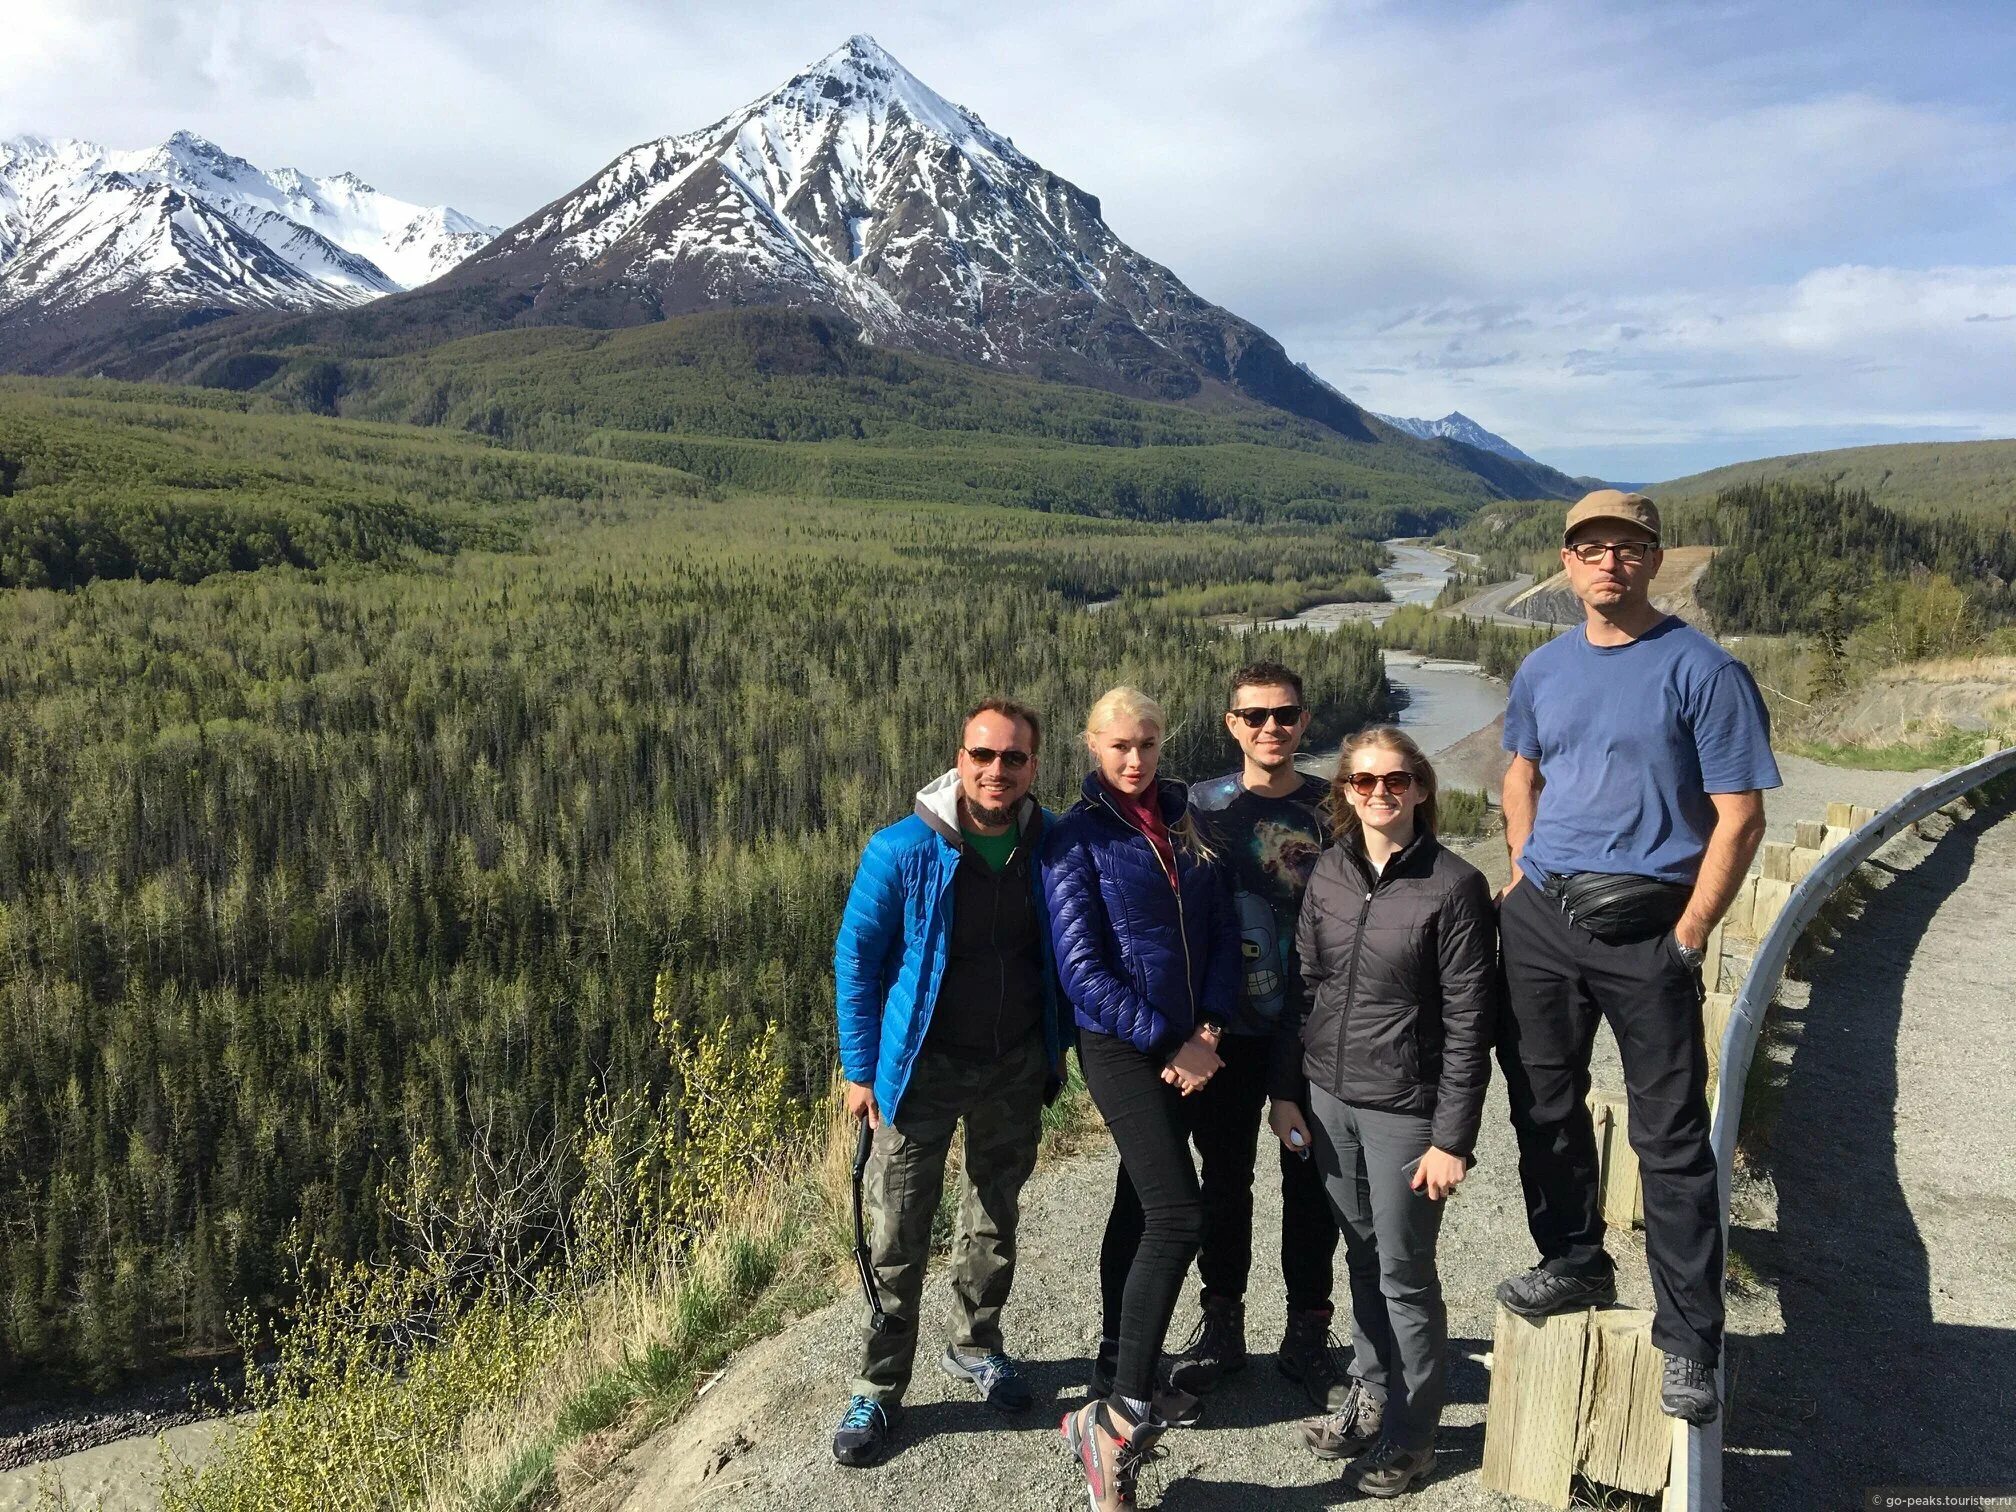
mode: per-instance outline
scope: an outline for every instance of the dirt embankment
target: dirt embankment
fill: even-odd
[[[1931,739],[1950,731],[2016,734],[2016,657],[2005,656],[1912,663],[1879,673],[1834,707],[1812,721],[1807,734],[1830,743],[1878,746]]]

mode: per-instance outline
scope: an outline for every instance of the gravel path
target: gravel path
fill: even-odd
[[[1961,822],[1936,847],[1906,835],[1886,850],[1874,874],[1888,883],[1800,984],[1789,984],[1770,1039],[1783,1097],[1761,1175],[1739,1201],[1733,1249],[1763,1281],[1766,1315],[1731,1351],[1734,1399],[1725,1464],[1725,1493],[1731,1507],[1861,1507],[1865,1487],[2016,1487],[2016,1135],[2016,944],[2016,824],[2006,809]]]

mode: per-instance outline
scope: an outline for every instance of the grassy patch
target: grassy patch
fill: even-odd
[[[1862,770],[1911,771],[1930,769],[1949,769],[1970,763],[1985,754],[1990,736],[1983,732],[1945,731],[1923,743],[1903,742],[1880,745],[1839,744],[1793,739],[1785,742],[1783,749],[1834,766]]]

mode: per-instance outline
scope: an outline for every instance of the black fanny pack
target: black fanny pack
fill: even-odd
[[[1631,874],[1584,872],[1546,878],[1544,890],[1562,909],[1570,921],[1605,943],[1626,943],[1654,937],[1672,928],[1683,914],[1693,891],[1690,886]]]

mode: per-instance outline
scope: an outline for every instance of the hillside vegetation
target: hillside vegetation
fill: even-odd
[[[217,572],[284,566],[318,568],[439,558],[470,547],[511,548],[535,525],[576,511],[696,496],[706,489],[701,480],[663,467],[516,452],[475,437],[387,426],[340,426],[284,410],[273,401],[192,389],[144,388],[101,382],[0,379],[0,586],[73,588],[99,578],[194,582]]]
[[[1446,443],[1422,443],[1381,428],[1377,442],[1354,441],[1281,410],[1229,399],[1210,409],[1124,398],[1096,389],[1003,374],[944,359],[871,347],[833,317],[752,308],[696,315],[616,331],[545,327],[482,334],[412,350],[394,322],[381,338],[365,312],[256,330],[204,346],[163,370],[168,377],[272,398],[320,413],[470,431],[528,449],[690,458],[721,482],[853,497],[943,497],[948,486],[970,497],[1068,512],[1155,518],[1286,517],[1368,521],[1376,514],[1385,533],[1448,524],[1490,498],[1559,492],[1561,477]]]
[[[1897,513],[1925,517],[1958,514],[2005,522],[2016,509],[2016,439],[1867,446],[1782,456],[1741,463],[1658,484],[1647,490],[1663,503],[1684,504],[1707,499],[1726,489],[1743,484],[1786,482],[1832,484],[1844,490],[1866,493],[1873,502]]]

